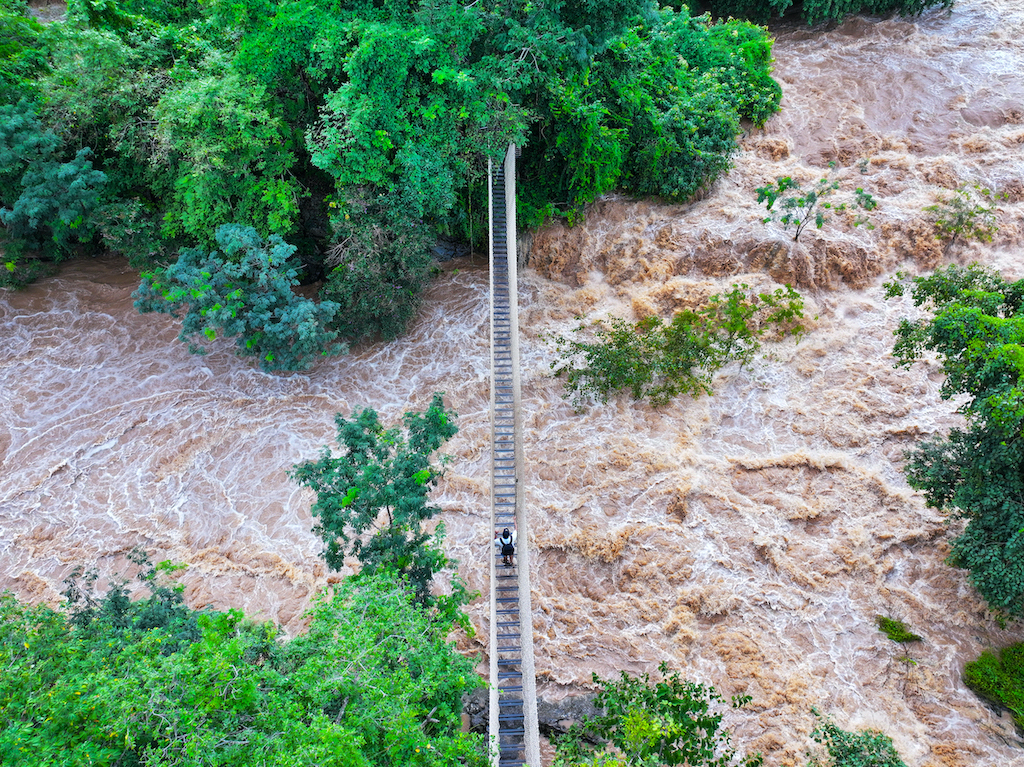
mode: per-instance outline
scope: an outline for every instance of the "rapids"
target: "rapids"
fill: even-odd
[[[955,404],[939,400],[937,366],[892,369],[891,332],[910,303],[884,300],[881,283],[895,269],[921,270],[948,261],[920,210],[963,179],[1005,190],[996,242],[958,250],[954,260],[987,262],[1014,279],[1024,274],[1024,11],[1015,0],[960,0],[954,8],[910,20],[855,19],[819,32],[789,25],[776,28],[776,76],[784,86],[783,110],[762,130],[748,130],[733,171],[693,205],[667,206],[609,198],[594,205],[583,228],[550,227],[536,236],[520,286],[527,503],[532,533],[536,658],[541,694],[553,699],[587,688],[592,674],[651,671],[663,660],[728,695],[746,691],[754,703],[725,717],[741,747],[765,752],[767,766],[803,764],[816,705],[846,728],[877,727],[892,736],[909,767],[1024,765],[1024,752],[1008,718],[983,705],[960,681],[962,666],[985,648],[1021,639],[1020,626],[999,630],[961,573],[943,564],[949,524],[909,489],[900,470],[903,451],[921,437],[956,424]],[[114,257],[74,262],[24,292],[0,294],[0,585],[29,600],[58,602],[62,580],[79,564],[119,573],[132,546],[190,565],[182,579],[191,606],[238,607],[297,632],[312,594],[329,582],[309,512],[311,495],[288,480],[286,470],[334,440],[333,414],[370,405],[391,423],[441,390],[460,415],[449,470],[438,494],[452,554],[471,587],[487,591],[489,456],[486,264],[479,257],[451,263],[430,289],[411,334],[393,343],[361,347],[306,374],[268,375],[233,357],[226,343],[204,358],[188,354],[170,317],[135,314],[129,297],[138,277]],[[806,295],[812,319],[803,341],[766,345],[768,355],[743,370],[730,366],[717,377],[715,397],[678,400],[659,411],[623,399],[575,415],[550,377],[548,333],[569,331],[580,314],[634,316],[684,305],[738,280],[761,288],[792,281]],[[786,174],[805,181],[820,177],[834,159],[841,178],[874,194],[880,203],[870,231],[831,222],[793,247],[784,232],[762,224],[753,189]],[[873,625],[879,612],[902,619],[926,641],[909,649],[913,663]],[[486,600],[470,606],[478,636],[460,641],[465,651],[486,653]]]

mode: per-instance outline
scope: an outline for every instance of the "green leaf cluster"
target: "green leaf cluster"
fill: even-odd
[[[988,650],[983,651],[980,657],[966,664],[964,671],[964,682],[974,691],[988,700],[1005,707],[1009,710],[1017,726],[1024,731],[1024,643],[1017,643],[995,652]]]
[[[803,333],[803,299],[790,285],[768,293],[751,293],[746,284],[736,284],[727,293],[712,295],[703,306],[678,312],[667,325],[657,316],[648,317],[634,324],[617,317],[610,321],[578,326],[573,337],[552,336],[558,357],[551,365],[555,375],[566,375],[566,396],[580,409],[593,397],[605,405],[612,396],[627,392],[636,400],[648,398],[657,408],[683,393],[694,397],[711,393],[714,374],[731,361],[749,362],[762,346],[760,340],[767,332],[779,338]]]
[[[1024,281],[1008,282],[994,271],[975,265],[964,267],[951,265],[928,276],[894,280],[887,285],[889,297],[902,295],[909,289],[914,304],[928,311],[920,320],[902,319],[897,329],[893,354],[899,367],[908,367],[929,351],[937,354],[945,377],[941,390],[942,399],[963,398],[958,410],[965,418],[966,426],[927,439],[907,454],[906,472],[911,486],[924,492],[926,503],[967,521],[964,532],[954,540],[948,563],[969,570],[970,580],[993,609],[1011,616],[1024,615],[1024,369]]]
[[[414,316],[420,302],[422,286],[427,282],[434,267],[431,249],[434,239],[428,226],[404,210],[392,210],[360,194],[349,199],[332,220],[335,244],[325,259],[325,267],[329,270],[319,295],[339,307],[330,324],[341,336],[353,341],[365,337],[389,340],[399,336]]]
[[[219,334],[234,338],[237,355],[257,357],[262,368],[268,371],[306,369],[320,356],[342,353],[347,348],[336,340],[338,333],[329,327],[338,305],[328,301],[315,302],[295,294],[292,288],[299,284],[298,269],[292,260],[296,248],[276,234],[265,240],[251,227],[225,225],[218,228],[216,238],[220,250],[211,252],[201,248],[184,249],[175,263],[164,269],[143,273],[143,282],[133,295],[139,312],[184,313],[180,339],[189,343],[192,350],[201,351],[202,338],[212,342]]]
[[[81,595],[70,615],[48,607],[19,604],[9,593],[0,596],[0,762],[11,767],[52,767],[74,765],[172,767],[257,764],[297,767],[329,764],[350,767],[446,767],[453,764],[484,767],[486,758],[481,737],[460,733],[461,696],[480,684],[471,661],[460,656],[446,639],[451,621],[416,607],[411,589],[399,580],[367,577],[348,581],[322,595],[309,614],[309,630],[286,644],[272,624],[255,624],[239,612],[191,611],[165,593],[132,602],[121,584],[83,610]]]
[[[766,223],[776,219],[785,229],[794,228],[793,242],[798,241],[801,233],[812,223],[820,230],[828,219],[827,210],[840,211],[855,206],[867,211],[875,210],[877,202],[872,195],[859,187],[855,189],[852,200],[835,203],[826,200],[840,188],[840,181],[829,175],[818,180],[811,189],[805,191],[790,177],[779,177],[775,184],[757,188],[757,202],[766,204],[769,215],[762,220]],[[869,229],[874,228],[865,216],[856,216],[854,226],[866,224]]]
[[[757,767],[763,763],[761,755],[740,756],[731,745],[729,732],[721,727],[722,715],[711,708],[723,700],[713,687],[684,680],[663,662],[658,668],[663,680],[652,684],[648,674],[632,678],[623,671],[619,680],[602,680],[594,673],[593,682],[601,687],[593,703],[601,714],[573,726],[566,735],[556,740],[555,767],[658,767],[662,765],[686,765],[690,767]],[[749,696],[736,696],[731,703],[734,709],[750,702]]]
[[[933,7],[951,8],[955,0],[720,0],[708,0],[704,5],[709,6],[715,16],[732,16],[749,19],[763,24],[772,19],[796,14],[810,25],[829,20],[841,21],[851,15],[860,14],[874,16],[887,16],[897,14],[903,16],[918,15]]]
[[[890,737],[879,731],[870,729],[862,730],[855,733],[841,730],[830,717],[822,717],[815,712],[818,722],[812,733],[812,738],[824,747],[824,751],[809,756],[808,767],[907,767],[894,747]]]
[[[290,473],[293,479],[316,492],[317,498],[310,511],[318,519],[314,530],[325,542],[324,558],[331,569],[342,569],[346,555],[356,557],[362,565],[361,573],[396,572],[409,580],[421,604],[435,604],[430,592],[434,574],[451,563],[440,546],[444,528],[439,524],[432,533],[425,524],[441,510],[429,504],[429,494],[441,477],[441,467],[431,463],[432,454],[457,433],[456,414],[445,408],[442,395],[435,392],[429,407],[423,413],[407,412],[404,417],[404,432],[399,428],[384,429],[375,410],[368,408],[355,412],[349,420],[338,413],[335,418],[340,455],[334,456],[326,446],[317,460],[296,464]]]

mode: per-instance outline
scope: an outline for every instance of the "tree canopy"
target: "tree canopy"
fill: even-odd
[[[963,398],[958,410],[966,420],[966,426],[927,439],[908,453],[906,471],[911,486],[924,492],[926,503],[967,521],[964,532],[955,539],[948,562],[969,571],[971,581],[992,608],[1009,615],[1024,616],[1024,377],[1024,279],[1009,283],[994,271],[975,265],[964,267],[952,265],[925,276],[893,281],[887,287],[890,298],[909,291],[915,305],[926,309],[924,318],[900,320],[893,352],[899,367],[909,367],[927,352],[936,353],[945,376],[941,390],[942,399]]]
[[[314,529],[324,540],[325,548],[323,554],[329,568],[342,569],[346,555],[359,559],[364,573],[391,571],[408,578],[422,604],[432,604],[430,589],[434,574],[451,563],[439,545],[445,528],[440,524],[433,532],[424,525],[441,510],[429,504],[428,494],[442,476],[440,467],[431,463],[432,455],[458,431],[454,412],[445,409],[442,395],[437,393],[424,413],[407,412],[404,417],[405,435],[400,428],[384,429],[375,410],[368,408],[355,412],[350,419],[336,414],[337,441],[343,452],[337,456],[324,446],[319,459],[294,465],[291,476],[318,494],[310,512],[318,519]]]
[[[761,125],[779,106],[782,91],[771,77],[771,40],[764,29],[743,21],[722,22],[640,0],[547,0],[540,2],[421,0],[409,4],[360,0],[183,0],[70,0],[66,20],[43,27],[33,21],[23,0],[2,0],[8,33],[0,42],[0,156],[12,158],[0,171],[0,233],[7,256],[0,276],[7,285],[24,284],[53,261],[100,248],[115,249],[149,274],[200,254],[224,253],[217,236],[224,226],[248,227],[266,241],[275,236],[297,250],[293,258],[276,261],[282,275],[267,280],[290,287],[292,268],[303,282],[321,282],[321,299],[339,307],[315,316],[324,350],[344,351],[337,343],[368,336],[392,337],[406,327],[430,274],[430,246],[438,236],[485,242],[487,159],[500,157],[511,140],[523,147],[519,176],[521,225],[534,225],[554,215],[578,220],[585,204],[612,189],[685,201],[728,169],[742,119]],[[218,332],[234,333],[246,350],[256,335],[238,323],[220,323]],[[308,356],[272,353],[278,366],[304,366]],[[140,308],[155,309],[162,295],[158,290]]]

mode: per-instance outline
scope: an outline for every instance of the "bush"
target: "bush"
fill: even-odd
[[[0,209],[0,224],[4,226],[5,254],[4,268],[0,272],[0,285],[22,286],[49,269],[37,259],[58,260],[69,256],[75,243],[90,240],[96,231],[92,213],[99,206],[107,175],[93,169],[90,148],[82,148],[67,162],[61,162],[61,140],[42,124],[31,105],[24,101],[16,105],[0,105]]]
[[[947,241],[947,250],[962,240],[975,239],[984,242],[991,242],[998,229],[996,222],[996,206],[995,201],[1003,196],[977,184],[970,185],[964,184],[957,188],[951,197],[940,197],[938,203],[923,209],[930,214],[938,239]]]
[[[296,295],[291,288],[299,284],[298,269],[291,260],[296,249],[274,234],[264,241],[252,227],[225,225],[217,229],[216,241],[222,250],[212,252],[197,248],[182,250],[176,263],[164,269],[143,273],[141,285],[134,294],[136,308],[142,313],[154,311],[177,317],[179,311],[185,310],[179,337],[195,353],[204,353],[201,342],[214,340],[218,333],[235,338],[237,355],[258,357],[262,368],[267,371],[308,369],[318,357],[347,352],[347,346],[335,341],[337,334],[329,325],[339,306],[329,301],[316,302]]]
[[[554,375],[566,375],[565,396],[581,409],[591,396],[605,405],[613,395],[628,391],[636,401],[647,397],[656,408],[682,393],[693,397],[711,393],[713,374],[731,361],[749,362],[760,348],[760,339],[768,330],[781,336],[802,334],[803,300],[789,285],[771,293],[747,294],[747,285],[739,284],[726,293],[712,296],[703,308],[678,312],[667,326],[659,317],[648,317],[635,324],[615,317],[610,322],[576,327],[574,338],[552,337],[559,358],[550,364]]]
[[[985,650],[977,660],[967,663],[964,670],[964,682],[973,690],[986,699],[1007,708],[1010,712],[1017,726],[1024,732],[1024,643],[1017,643],[996,652]]]
[[[881,615],[877,615],[875,619],[876,624],[881,632],[894,642],[901,643],[917,642],[922,641],[922,637],[914,633],[901,621],[897,620]]]
[[[325,264],[329,271],[320,296],[338,306],[331,325],[343,338],[353,341],[366,337],[390,340],[400,335],[414,317],[433,268],[431,248],[433,237],[425,224],[396,210],[356,197],[343,206],[333,221],[335,246],[329,251]]]
[[[877,730],[864,730],[854,733],[841,730],[830,718],[819,717],[818,723],[812,734],[812,738],[824,747],[824,752],[811,755],[807,767],[906,767],[895,748],[890,737]]]

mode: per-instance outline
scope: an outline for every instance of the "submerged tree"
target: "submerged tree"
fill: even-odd
[[[591,396],[604,404],[613,396],[627,391],[636,401],[647,397],[656,408],[683,394],[695,397],[711,393],[713,374],[734,360],[746,365],[761,347],[761,339],[768,333],[781,337],[802,334],[803,299],[791,286],[770,292],[751,292],[746,284],[737,284],[725,293],[712,295],[703,306],[678,312],[668,324],[655,315],[634,323],[615,317],[607,324],[579,325],[570,338],[553,336],[559,358],[550,365],[556,376],[566,375],[565,396],[581,409]]]

